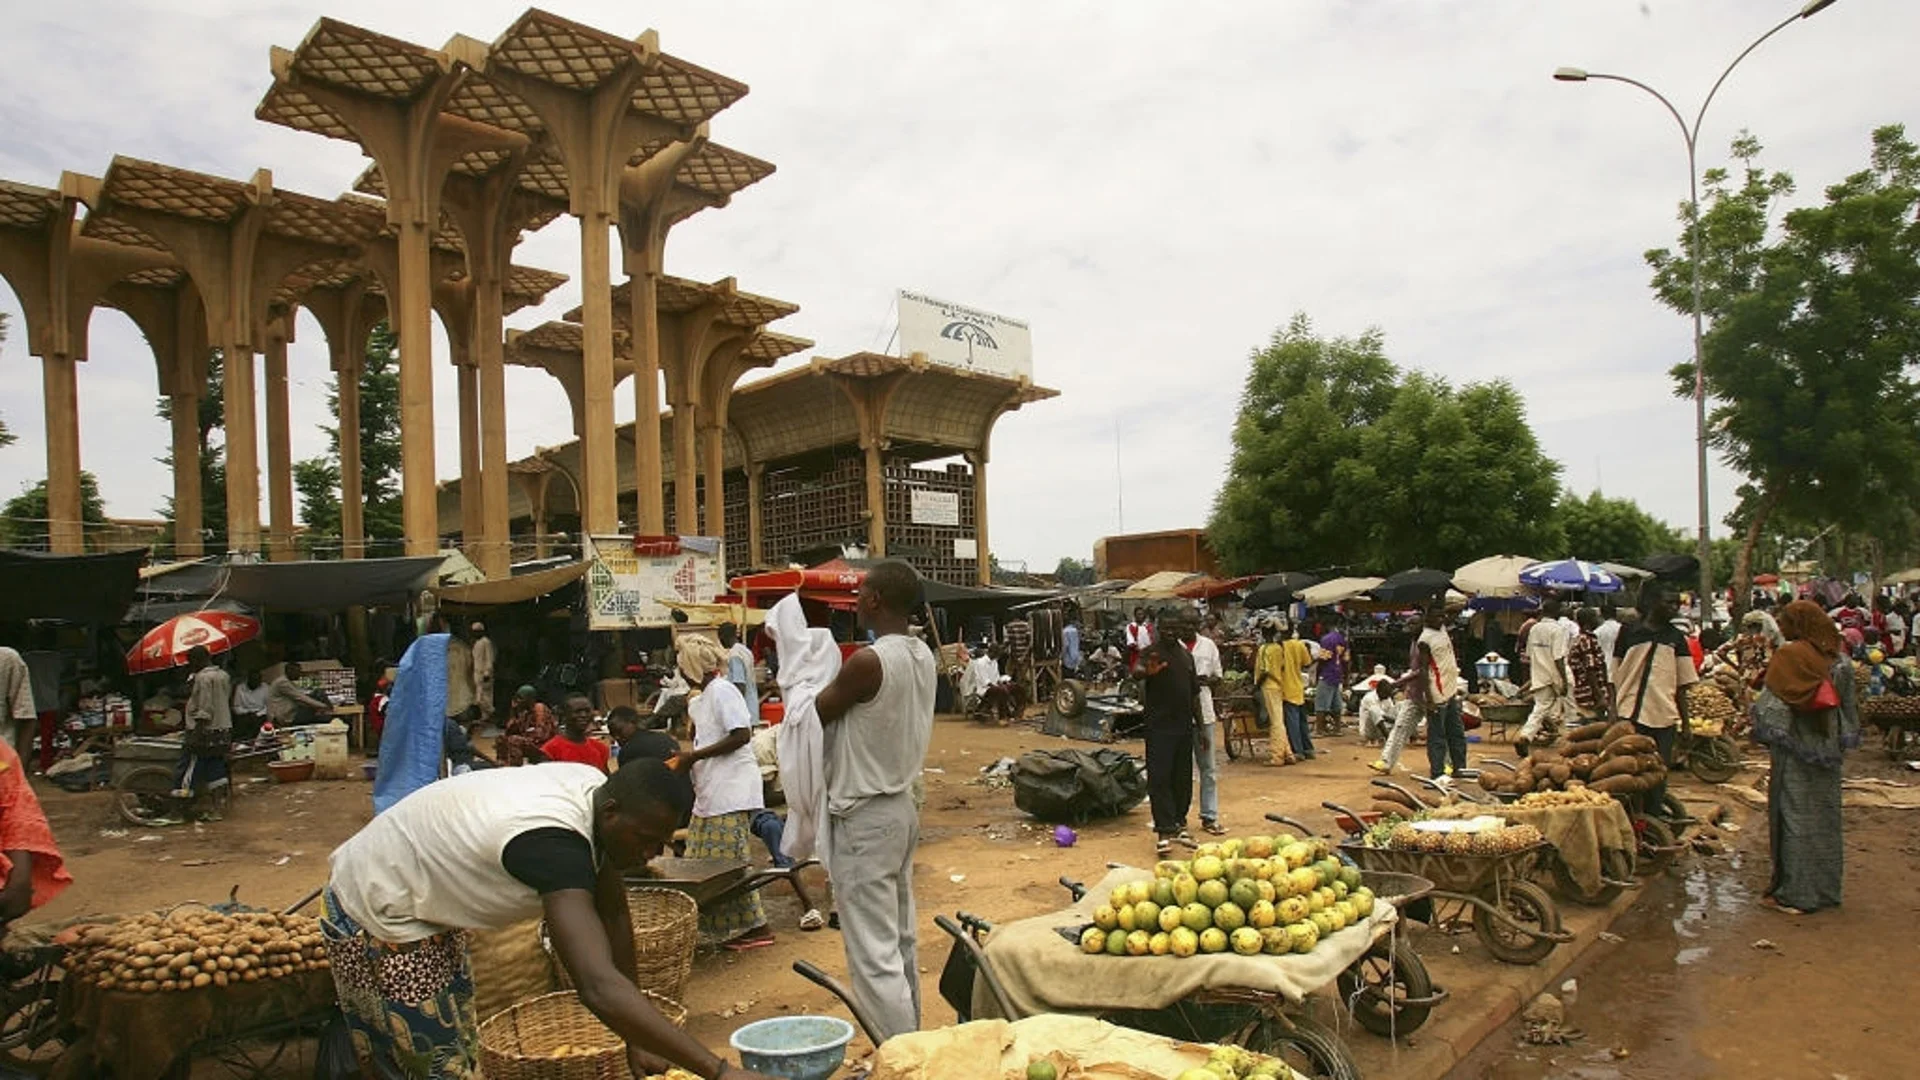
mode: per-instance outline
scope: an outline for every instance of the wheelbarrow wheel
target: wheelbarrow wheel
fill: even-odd
[[[1375,1035],[1389,1039],[1410,1034],[1424,1024],[1432,1010],[1429,1004],[1409,1004],[1410,1001],[1425,1001],[1434,995],[1429,974],[1421,958],[1410,947],[1397,948],[1387,939],[1375,943],[1366,955],[1338,975],[1337,984],[1340,998],[1360,1026]]]
[[[1362,1073],[1339,1036],[1306,1016],[1265,1017],[1252,1026],[1241,1042],[1247,1050],[1281,1059],[1296,1073],[1311,1080],[1361,1080]]]
[[[1551,953],[1558,943],[1553,938],[1534,933],[1533,928],[1550,935],[1560,930],[1559,912],[1551,897],[1540,887],[1528,881],[1510,881],[1504,887],[1504,892],[1491,898],[1483,897],[1474,906],[1474,930],[1494,958],[1510,964],[1525,965],[1537,963]],[[1496,909],[1509,921],[1504,921],[1495,914]]]
[[[1738,745],[1724,735],[1708,738],[1696,738],[1688,751],[1688,769],[1697,779],[1710,784],[1725,783],[1736,775],[1741,765],[1741,757]]]
[[[1655,817],[1642,815],[1635,818],[1635,828],[1639,836],[1640,846],[1637,871],[1643,877],[1657,876],[1671,866],[1676,856],[1673,850],[1678,844],[1673,832],[1665,822]]]
[[[1555,893],[1568,901],[1585,906],[1606,906],[1619,896],[1625,886],[1603,882],[1597,890],[1589,892],[1574,880],[1563,860],[1553,859],[1552,870]],[[1602,878],[1617,882],[1630,880],[1634,871],[1633,853],[1617,848],[1601,848],[1600,853],[1600,870]]]
[[[115,809],[123,819],[132,824],[151,827],[172,818],[177,800],[171,794],[174,782],[172,769],[158,765],[139,767],[129,772],[116,784]]]

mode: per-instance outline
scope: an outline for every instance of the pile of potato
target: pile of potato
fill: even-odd
[[[1648,790],[1664,779],[1666,768],[1651,737],[1636,734],[1632,723],[1600,721],[1571,730],[1565,747],[1537,749],[1511,774],[1491,768],[1480,771],[1480,785],[1487,791],[1512,794],[1573,790],[1585,787],[1609,796],[1633,794]]]
[[[1717,680],[1693,683],[1687,690],[1690,727],[1695,734],[1715,736],[1723,733],[1727,724],[1737,719],[1740,714],[1734,699],[1723,684]]]
[[[178,910],[166,916],[146,914],[91,928],[80,935],[64,962],[70,976],[87,980],[100,989],[148,993],[218,987],[277,978],[330,967],[318,921],[304,916],[249,911],[230,915],[204,909]]]
[[[1573,807],[1593,805],[1611,805],[1613,801],[1611,797],[1586,786],[1580,781],[1574,779],[1566,790],[1555,790],[1530,792],[1520,797],[1514,805],[1525,808],[1552,807]]]

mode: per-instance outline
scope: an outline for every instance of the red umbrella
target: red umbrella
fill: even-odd
[[[222,611],[204,611],[179,615],[155,627],[142,637],[126,656],[126,669],[129,674],[142,674],[162,671],[185,664],[190,649],[204,645],[212,655],[222,653],[259,636],[261,626],[258,620],[248,616]]]

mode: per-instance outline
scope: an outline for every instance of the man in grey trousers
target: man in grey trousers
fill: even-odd
[[[824,732],[824,769],[828,801],[827,858],[854,994],[886,1038],[920,1029],[920,1004],[912,875],[919,825],[912,789],[922,770],[932,729],[937,664],[927,646],[909,632],[908,615],[922,604],[918,572],[903,562],[885,561],[868,570],[858,598],[860,624],[875,634],[874,644],[849,656],[836,678],[815,699]]]

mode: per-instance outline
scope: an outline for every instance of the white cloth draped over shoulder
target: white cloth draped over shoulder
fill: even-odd
[[[779,600],[769,612],[765,624],[775,643],[779,659],[777,678],[785,710],[777,732],[776,750],[783,789],[789,808],[781,845],[784,854],[795,860],[824,855],[828,849],[825,833],[828,827],[824,729],[814,705],[816,696],[839,674],[842,656],[829,631],[808,626],[797,593]]]

